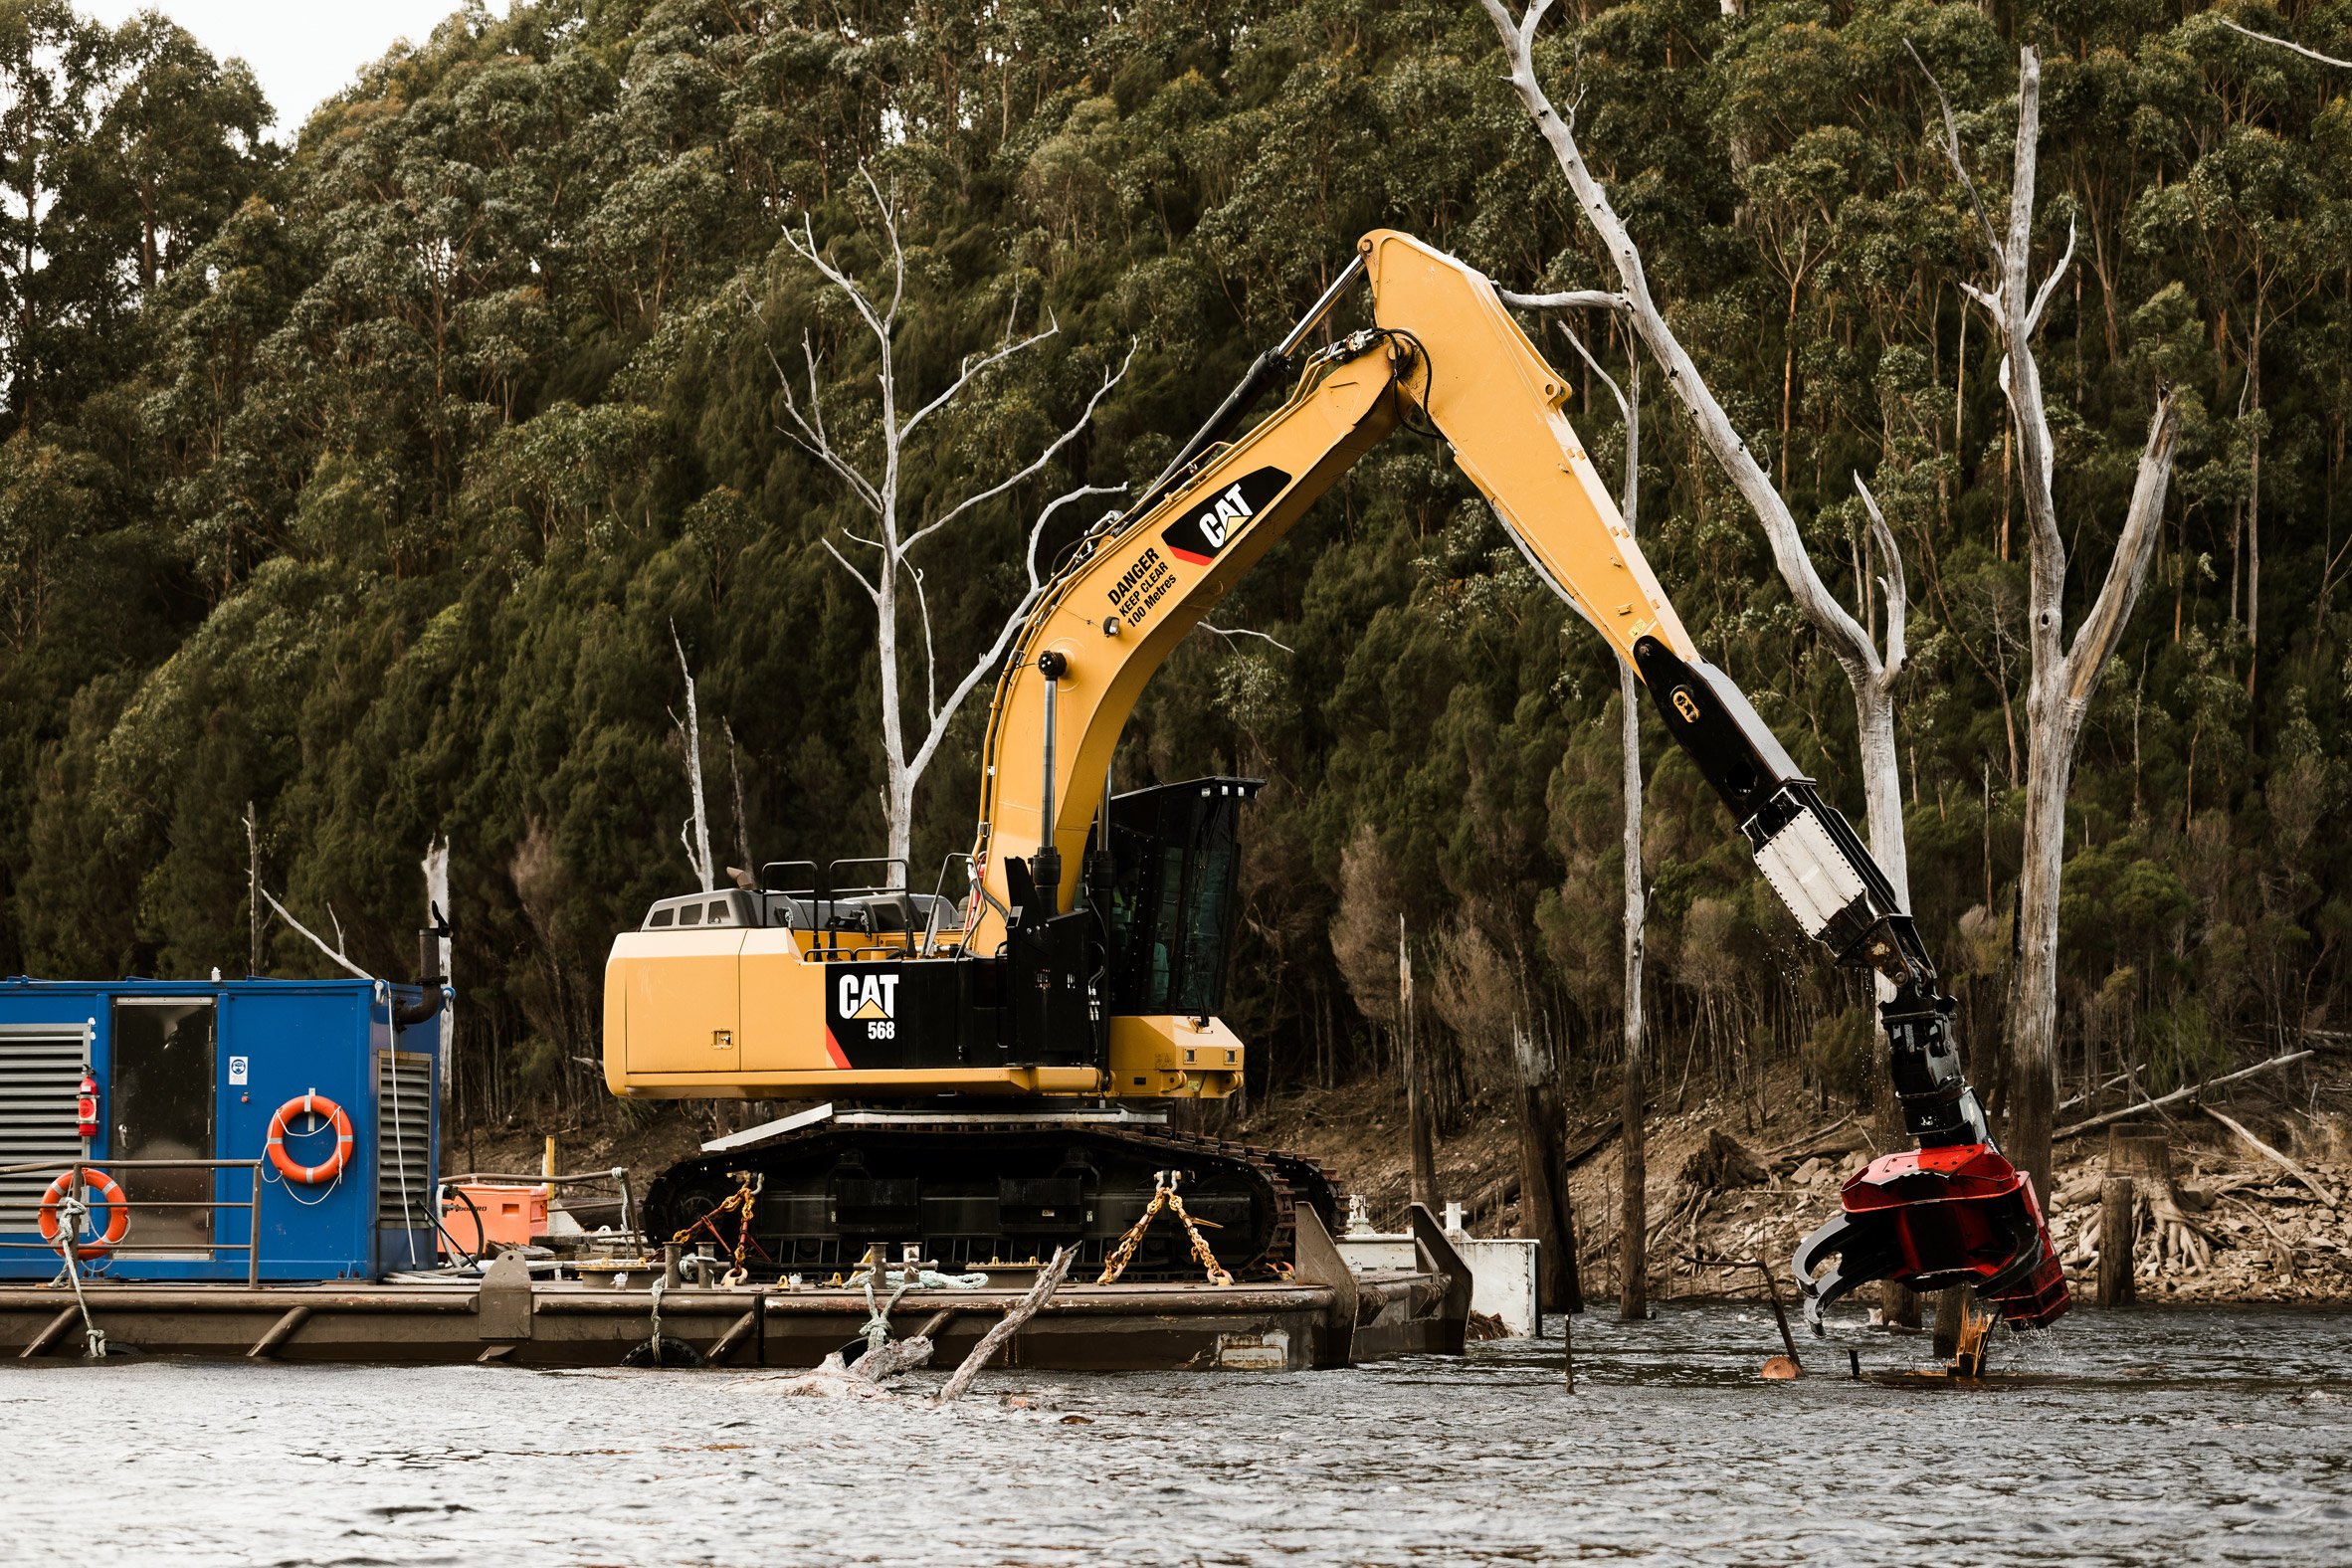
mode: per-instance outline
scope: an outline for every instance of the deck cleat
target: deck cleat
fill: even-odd
[[[2068,1291],[2030,1181],[1989,1143],[1974,1142],[1883,1155],[1844,1183],[1840,1215],[1807,1237],[1796,1252],[1793,1267],[1810,1326],[1822,1333],[1822,1310],[1830,1303],[1871,1279],[1890,1279],[1922,1293],[1966,1283],[2016,1328],[2045,1326],[2067,1310]],[[1815,1268],[1833,1256],[1837,1263],[1817,1277]]]

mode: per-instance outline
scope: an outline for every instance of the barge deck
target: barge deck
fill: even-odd
[[[697,1363],[718,1367],[812,1367],[859,1336],[872,1310],[863,1287],[632,1285],[532,1278],[523,1260],[509,1255],[476,1280],[273,1285],[84,1279],[79,1299],[71,1284],[0,1284],[0,1360],[82,1360],[86,1355],[85,1308],[112,1351],[227,1359],[402,1364],[491,1363],[574,1368],[642,1363],[658,1334],[670,1360],[683,1344]],[[1044,1370],[1309,1370],[1414,1353],[1459,1353],[1469,1320],[1470,1272],[1432,1217],[1417,1208],[1411,1217],[1420,1269],[1352,1272],[1317,1223],[1302,1228],[1294,1279],[1261,1283],[1066,1283],[1006,1345],[1002,1364]],[[1021,1296],[1035,1273],[1027,1270],[974,1289],[910,1289],[888,1314],[893,1338],[927,1329],[938,1346],[935,1363],[954,1365]]]

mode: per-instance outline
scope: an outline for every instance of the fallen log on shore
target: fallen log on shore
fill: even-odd
[[[2304,1050],[2283,1055],[2243,1070],[2178,1089],[2160,1097],[2145,1099],[2119,1109],[2102,1113],[2058,1129],[2052,1134],[2053,1141],[2064,1140],[2119,1120],[2194,1098],[2206,1091],[2308,1059],[2314,1053]]]

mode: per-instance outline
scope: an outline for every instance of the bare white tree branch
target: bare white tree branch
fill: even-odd
[[[1252,629],[1219,627],[1204,620],[1198,623],[1198,629],[1230,639],[1245,637],[1257,638],[1267,642],[1286,653],[1295,653],[1294,649],[1269,634]]]
[[[2328,56],[2291,41],[2255,31],[2227,18],[2216,16],[2221,25],[2248,37],[2285,49],[2319,63],[2341,69],[2352,70],[2352,62]]]
[[[1112,486],[1082,486],[1056,497],[1041,510],[1030,532],[1025,559],[1029,584],[1023,598],[1005,621],[991,647],[971,666],[940,707],[936,719],[908,767],[918,775],[924,769],[947,732],[950,719],[980,681],[1001,665],[1007,651],[1045,587],[1036,554],[1048,522],[1065,505],[1088,496],[1124,492],[1125,485]]]
[[[895,188],[886,193],[863,167],[860,171],[890,253],[891,293],[885,306],[825,253],[807,216],[781,236],[786,249],[849,298],[877,342],[879,464],[862,465],[834,443],[824,423],[817,354],[807,333],[803,345],[808,389],[805,407],[771,348],[769,358],[778,376],[791,427],[778,427],[840,478],[877,518],[879,538],[843,530],[846,540],[877,551],[871,574],[852,563],[831,536],[821,541],[876,606],[884,773],[882,797],[891,857],[903,860],[910,848],[913,792],[960,705],[984,675],[996,666],[1041,589],[1035,554],[1046,521],[1070,498],[1108,491],[1083,486],[1045,507],[1031,533],[1027,591],[986,654],[941,700],[934,630],[927,583],[909,553],[944,528],[1046,473],[1090,423],[1103,399],[1125,377],[1137,350],[1133,341],[1117,369],[1107,369],[1076,419],[1014,473],[961,498],[928,522],[909,529],[901,515],[901,474],[910,441],[924,422],[968,392],[987,371],[1060,332],[1050,312],[1044,329],[1017,338],[1018,293],[997,347],[965,356],[947,386],[904,418],[898,412],[895,328],[904,299],[907,262],[897,220]],[[921,643],[922,694],[917,720],[924,737],[909,751],[901,647],[903,602],[910,592]]]
[[[294,916],[279,899],[265,888],[260,888],[262,897],[290,927],[308,940],[327,958],[357,978],[373,981],[377,978],[350,960],[339,946],[330,945]]]
[[[842,554],[829,538],[822,538],[821,542],[826,550],[856,579],[871,599],[879,605],[882,597],[880,588]]]
[[[715,888],[714,863],[710,848],[699,738],[697,688],[674,622],[671,627],[675,649],[686,687],[686,715],[682,722],[673,717],[685,747],[687,778],[691,800],[691,816],[680,833],[690,865],[704,892]],[[692,835],[690,841],[686,836],[689,827]]]
[[[1889,687],[1898,677],[1905,658],[1905,627],[1907,607],[1907,587],[1901,554],[1876,498],[1859,472],[1853,475],[1853,484],[1867,513],[1872,535],[1887,570],[1879,579],[1886,608],[1887,623],[1884,639],[1884,655],[1880,683]]]
[[[1136,352],[1137,342],[1131,339],[1126,356],[1116,371],[1105,370],[1100,384],[1089,398],[1078,418],[1023,469],[997,484],[966,497],[931,522],[919,528],[905,540],[905,547],[909,549],[971,509],[1002,494],[1043,471],[1087,425],[1100,401],[1123,380]]]
[[[1504,304],[1513,308],[1540,310],[1595,308],[1621,312],[1629,310],[1631,306],[1623,294],[1602,291],[1574,291],[1539,294],[1527,294],[1497,289],[1498,295]]]
[[[2029,335],[2038,328],[2049,301],[2072,261],[2076,243],[2076,224],[2070,219],[2068,225],[2068,238],[2065,250],[2037,293],[2027,315],[2026,328]]]
[[[982,354],[967,355],[961,363],[957,377],[939,394],[909,417],[901,428],[901,438],[909,435],[931,414],[950,403],[976,377],[995,365],[1030,347],[1047,340],[1059,333],[1059,322],[1049,313],[1049,326],[1018,341],[1007,340],[994,349]]]
[[[809,385],[809,411],[805,416],[792,391],[792,381],[770,347],[765,352],[776,372],[787,412],[799,430],[777,427],[780,432],[827,465],[870,508],[881,511],[882,499],[862,474],[833,448],[824,426],[817,371],[818,363],[810,337],[804,332],[804,347]]]
[[[1947,96],[1910,41],[1905,38],[1905,47],[1934,92],[1940,108],[1947,157],[1963,185],[1988,245],[1998,255],[2001,246],[1978,189],[1966,166],[1960,147],[1956,119]],[[1988,309],[1998,309],[1997,304],[1979,296]],[[1967,285],[1963,285],[1974,295],[1976,292]]]

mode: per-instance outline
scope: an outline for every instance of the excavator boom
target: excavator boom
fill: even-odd
[[[1216,1018],[1233,886],[1235,813],[1254,781],[1205,780],[1112,798],[1107,787],[1114,746],[1146,683],[1209,610],[1357,460],[1403,423],[1425,419],[1553,587],[1640,674],[1665,723],[1730,809],[1771,887],[1835,962],[1881,978],[1889,1067],[1916,1153],[1884,1157],[1847,1184],[1840,1218],[1807,1240],[1798,1259],[1809,1314],[1867,1278],[1895,1278],[1918,1288],[1971,1282],[2015,1323],[2044,1323],[2065,1309],[2064,1284],[2030,1187],[1995,1147],[1949,1033],[1952,1008],[1909,915],[1861,840],[1793,763],[1734,684],[1700,657],[1562,411],[1571,388],[1531,345],[1484,276],[1407,235],[1378,230],[1292,333],[1265,356],[1138,503],[1088,532],[1028,616],[996,686],[984,744],[979,828],[958,898],[918,903],[899,881],[844,889],[836,873],[769,866],[731,940],[656,906],[644,929],[618,939],[607,985],[607,1077],[617,1093],[819,1093],[1216,1096],[1240,1085],[1242,1045]],[[1359,273],[1370,284],[1374,325],[1298,355],[1323,313]],[[1238,431],[1258,394],[1297,372],[1279,408]],[[733,1061],[695,1060],[705,1038]]]

